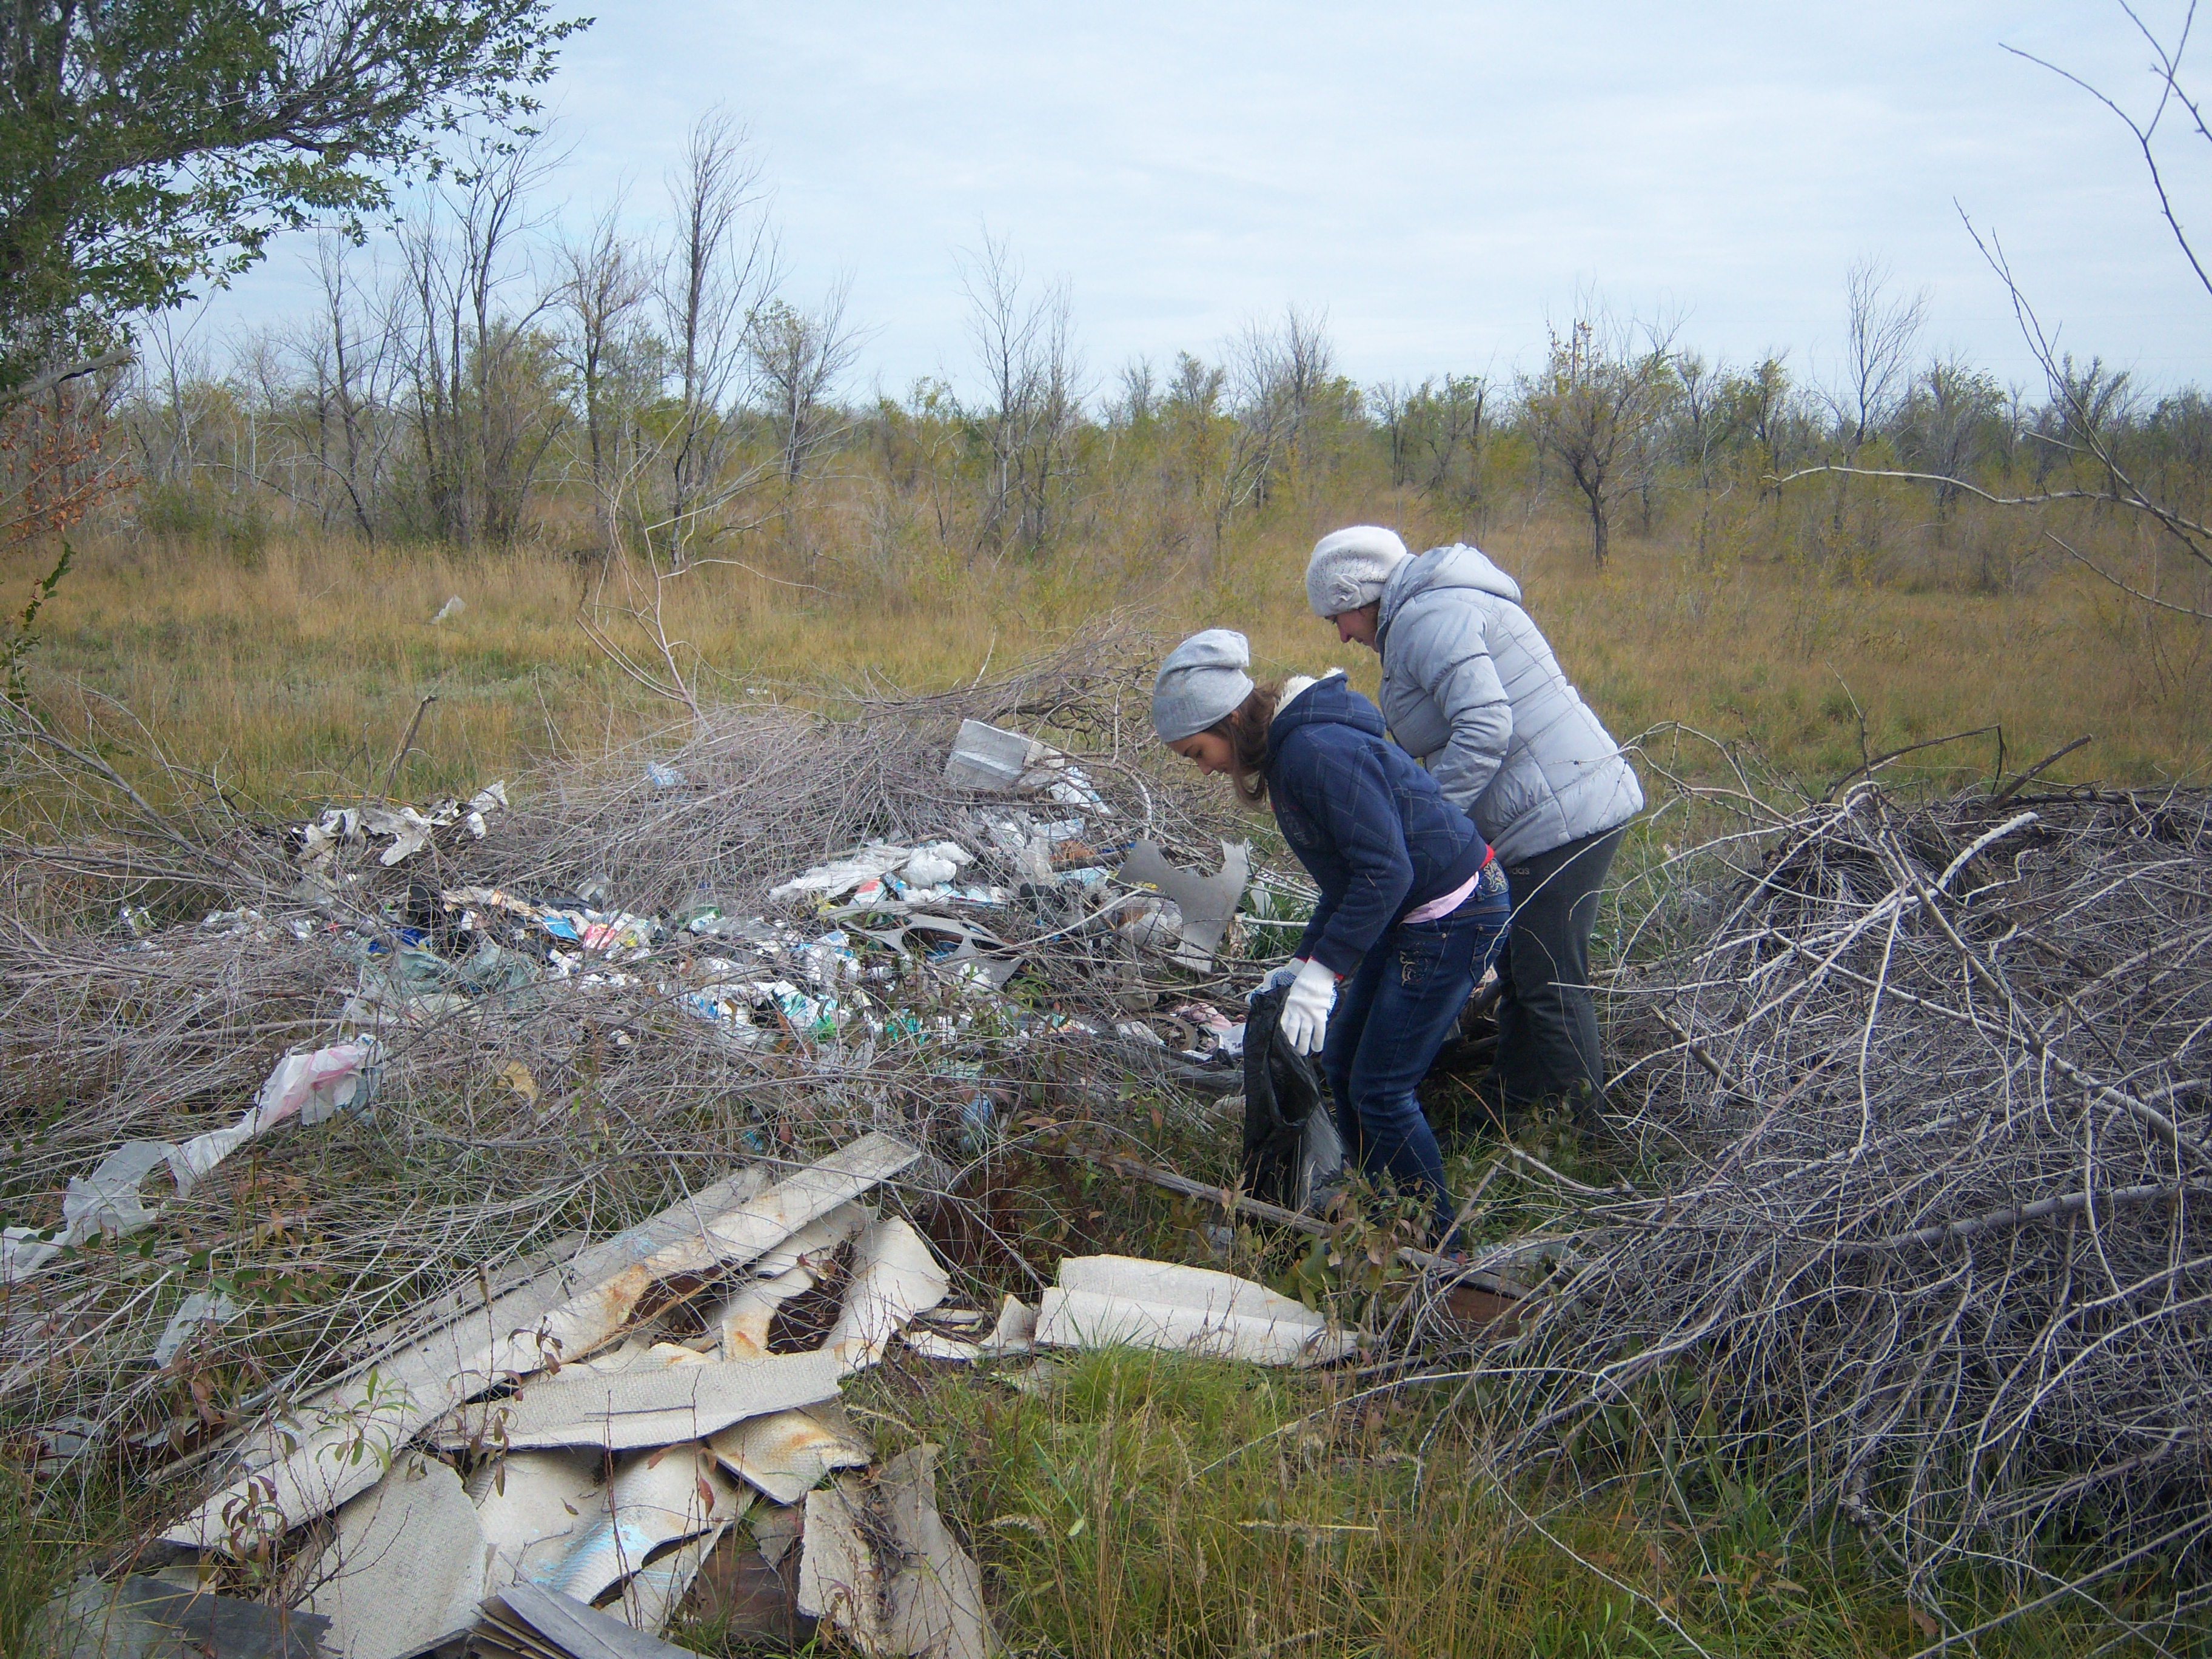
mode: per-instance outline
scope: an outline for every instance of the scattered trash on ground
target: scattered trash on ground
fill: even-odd
[[[949,1274],[910,1224],[862,1201],[921,1154],[879,1133],[779,1178],[754,1167],[475,1306],[434,1309],[436,1330],[392,1344],[352,1380],[311,1398],[228,1447],[229,1480],[163,1537],[179,1552],[160,1577],[77,1585],[51,1616],[72,1631],[76,1659],[139,1651],[91,1631],[189,1630],[216,1618],[283,1634],[272,1610],[198,1591],[203,1569],[223,1559],[270,1559],[318,1525],[326,1541],[302,1558],[300,1626],[338,1659],[406,1659],[466,1637],[485,1652],[641,1653],[630,1638],[665,1630],[718,1542],[756,1504],[805,1507],[794,1595],[798,1613],[830,1620],[870,1655],[984,1656],[993,1650],[978,1570],[937,1514],[934,1447],[917,1446],[870,1472],[874,1448],[836,1405],[842,1379],[878,1361],[901,1336],[917,1354],[963,1363],[1028,1353],[1033,1346],[1164,1347],[1279,1364],[1316,1364],[1354,1352],[1352,1338],[1295,1301],[1223,1273],[1123,1257],[1069,1258],[1038,1309],[1008,1297],[996,1313],[944,1310],[934,1329],[914,1322],[944,1303]],[[788,1279],[811,1291],[832,1273],[842,1287],[834,1322],[811,1351],[763,1352],[750,1308],[778,1304]]]
[[[167,1164],[176,1192],[185,1194],[235,1149],[295,1116],[303,1127],[319,1123],[337,1112],[364,1104],[373,1088],[373,1068],[380,1048],[375,1037],[363,1036],[281,1060],[263,1086],[252,1108],[231,1126],[177,1143],[131,1140],[107,1155],[89,1177],[71,1176],[63,1200],[63,1225],[50,1234],[16,1225],[0,1230],[0,1284],[13,1283],[39,1272],[62,1253],[98,1237],[125,1238],[154,1224],[160,1212],[142,1203],[141,1182],[159,1165]]]

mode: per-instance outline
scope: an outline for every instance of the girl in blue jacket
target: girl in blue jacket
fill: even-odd
[[[1218,628],[1189,637],[1164,660],[1153,687],[1152,717],[1158,736],[1205,773],[1225,775],[1248,805],[1270,805],[1280,831],[1321,891],[1292,963],[1271,973],[1261,988],[1288,984],[1279,1028],[1299,1053],[1320,1054],[1343,1141],[1364,1172],[1430,1198],[1440,1243],[1455,1215],[1436,1139],[1414,1094],[1503,934],[1511,909],[1503,872],[1471,819],[1446,799],[1435,781],[1387,737],[1380,712],[1339,676],[1255,687],[1245,636]]]

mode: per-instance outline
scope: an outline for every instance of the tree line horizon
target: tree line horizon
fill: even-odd
[[[1786,349],[1735,364],[1683,343],[1679,325],[1621,314],[1587,293],[1531,373],[1437,374],[1361,385],[1341,372],[1322,317],[1292,306],[1212,347],[1093,375],[1081,358],[1066,283],[1030,281],[1006,242],[988,236],[960,262],[974,392],[923,376],[902,396],[857,394],[850,383],[868,331],[851,317],[846,282],[810,303],[792,299],[757,160],[733,117],[712,112],[692,129],[659,246],[623,232],[619,202],[577,235],[551,229],[541,202],[558,160],[541,137],[483,143],[393,222],[391,258],[378,261],[337,234],[321,240],[316,313],[245,334],[222,368],[164,313],[143,319],[137,361],[88,392],[113,421],[102,453],[128,474],[136,523],[155,530],[251,536],[282,523],[378,542],[500,546],[556,538],[678,568],[787,526],[799,498],[868,477],[921,504],[939,542],[974,558],[1042,557],[1075,542],[1133,471],[1175,508],[1168,538],[1209,568],[1243,519],[1326,477],[1339,496],[1418,491],[1479,530],[1492,514],[1548,507],[1579,516],[1600,566],[1622,529],[1643,536],[1691,514],[1698,546],[1748,497],[1783,520],[1778,481],[1824,466],[1923,474],[1936,544],[1970,490],[2094,489],[2111,460],[2196,519],[2212,485],[2212,400],[2194,386],[2153,396],[2100,358],[2052,355],[2048,386],[2008,385],[1962,355],[1923,349],[1926,299],[1863,260],[1846,272],[1844,364],[1823,380],[1795,372]],[[1869,554],[1850,499],[1871,488],[1838,471],[1788,537],[1825,559]]]

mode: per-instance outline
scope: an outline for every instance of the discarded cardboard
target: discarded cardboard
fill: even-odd
[[[864,1467],[873,1458],[872,1447],[833,1401],[747,1419],[711,1437],[709,1444],[723,1468],[751,1484],[779,1505],[796,1504],[833,1469]]]
[[[934,1501],[936,1446],[924,1443],[890,1461],[873,1482],[848,1475],[807,1497],[798,1598],[799,1611],[835,1622],[870,1659],[929,1655],[932,1659],[985,1659],[997,1646],[983,1604],[980,1571],[945,1527]]]
[[[336,1536],[317,1561],[306,1607],[330,1621],[325,1644],[333,1659],[408,1659],[466,1632],[475,1624],[491,1552],[477,1513],[452,1468],[410,1453],[398,1459],[374,1488],[344,1504],[336,1516]]]
[[[324,1425],[304,1432],[273,1428],[261,1443],[289,1449],[216,1493],[163,1537],[201,1548],[228,1548],[232,1516],[246,1511],[287,1531],[373,1485],[384,1462],[428,1424],[507,1375],[530,1376],[559,1354],[585,1354],[617,1333],[647,1290],[664,1278],[748,1264],[809,1223],[905,1169],[921,1155],[915,1149],[881,1133],[872,1134],[717,1215],[686,1203],[569,1264],[586,1287],[556,1304],[543,1280],[499,1299],[477,1317],[465,1318],[316,1400]],[[556,1290],[574,1283],[564,1268]],[[802,1402],[786,1399],[763,1410]]]
[[[1178,962],[1197,969],[1210,966],[1248,884],[1250,858],[1249,843],[1223,842],[1223,866],[1219,872],[1210,876],[1171,866],[1159,844],[1147,838],[1135,842],[1115,876],[1127,884],[1155,886],[1180,911],[1180,933],[1171,952]]]
[[[1204,1353],[1269,1364],[1310,1365],[1334,1361],[1356,1352],[1356,1340],[1319,1313],[1251,1280],[1211,1270],[1122,1256],[1103,1255],[1063,1259],[1055,1287],[1046,1291],[1040,1304],[1036,1340],[1040,1346],[1084,1348],[1122,1346]]]

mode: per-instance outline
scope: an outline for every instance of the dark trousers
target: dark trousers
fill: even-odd
[[[1357,972],[1343,984],[1330,1015],[1322,1060],[1346,1152],[1370,1177],[1389,1176],[1402,1194],[1425,1193],[1435,1214],[1433,1238],[1441,1241],[1455,1214],[1437,1145],[1415,1092],[1482,972],[1505,925],[1510,899],[1492,867],[1486,882],[1452,915],[1427,923],[1396,923],[1366,953]]]
[[[1584,1115],[1602,1109],[1606,1075],[1589,976],[1589,950],[1603,884],[1627,825],[1563,845],[1505,868],[1514,903],[1506,942],[1498,964],[1501,986],[1497,1016],[1499,1033],[1494,1075],[1502,1100],[1511,1109],[1564,1099]]]

